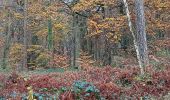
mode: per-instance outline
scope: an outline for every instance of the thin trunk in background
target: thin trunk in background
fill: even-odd
[[[49,67],[54,67],[54,43],[53,39],[54,37],[53,32],[52,21],[51,16],[49,16],[48,23],[48,34],[47,38],[48,44],[48,49],[52,54],[52,59],[49,59],[52,61],[52,65]],[[49,0],[49,7],[52,3],[52,0]]]
[[[24,54],[23,65],[22,70],[27,68],[27,0],[24,0],[24,52],[23,50]]]
[[[103,33],[103,38],[100,40],[105,40],[103,41],[104,45],[104,50],[101,50],[105,52],[103,54],[101,51],[101,56],[103,56],[103,64],[102,65],[104,66],[113,64],[112,63],[112,57],[111,48],[111,44],[109,40],[106,35],[107,33],[108,32],[104,29],[103,28],[104,35]],[[111,14],[109,9],[112,9],[108,7],[107,8],[103,7],[102,6],[103,12],[103,19],[110,18]]]
[[[53,47],[53,40],[52,37],[53,39],[52,32],[52,22],[50,18],[48,21],[48,50],[51,51],[52,51]]]
[[[76,21],[75,36],[75,67],[78,68],[79,68],[79,63],[78,59],[80,58],[80,33],[79,28],[77,24],[78,24],[78,18],[77,17],[79,17],[77,14]]]
[[[49,19],[48,20],[48,39],[47,37],[48,41],[47,39],[48,43],[48,49],[52,54],[52,60],[51,58],[52,64],[53,63],[54,55],[54,46],[53,37],[52,26],[52,22],[51,18]],[[53,67],[54,67],[54,64],[53,64],[50,66]]]
[[[75,68],[79,68],[79,63],[78,59],[80,58],[80,33],[78,24],[79,20],[78,21],[79,15],[75,14],[73,16],[73,27],[74,41],[74,49],[73,53],[74,57],[73,61],[73,65]]]
[[[98,37],[95,37],[94,40],[94,54],[95,62],[96,60],[98,64],[99,62],[99,57],[100,59],[99,52],[100,54],[99,50],[101,50],[99,48]]]
[[[8,8],[8,21],[7,30],[5,42],[4,48],[3,55],[2,65],[3,69],[6,69],[7,65],[7,61],[8,57],[7,58],[10,46],[11,32],[11,10],[12,9]]]

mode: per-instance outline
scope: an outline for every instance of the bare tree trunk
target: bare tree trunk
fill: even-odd
[[[8,22],[7,31],[6,35],[7,33],[6,37],[4,49],[3,54],[3,59],[2,66],[4,70],[7,66],[7,60],[8,56],[7,58],[10,46],[10,41],[11,43],[10,39],[11,41],[11,8],[8,8]]]
[[[143,0],[135,0],[136,16],[137,14],[136,23],[136,27],[137,37],[137,41],[139,49],[139,54],[142,66],[143,67],[147,66],[149,64],[148,53],[147,42],[146,35],[145,20],[144,9]]]
[[[74,66],[75,68],[79,68],[79,61],[78,60],[80,56],[80,33],[78,24],[79,20],[78,21],[79,15],[75,14],[74,15],[73,17],[75,17],[73,19],[74,23],[73,21],[73,26],[74,30],[73,28],[74,32]]]
[[[51,57],[52,56],[51,62],[52,60],[52,65],[50,65],[50,67],[54,67],[54,61],[53,63],[54,57],[54,45],[53,36],[52,25],[52,21],[50,17],[48,20],[48,50],[52,53]]]
[[[74,62],[74,47],[75,49],[74,40],[74,36],[71,36],[69,42],[70,40],[70,46],[69,44],[70,52],[69,50],[70,56],[70,66],[73,67],[74,67],[75,63]],[[74,28],[74,25],[73,26]]]
[[[70,49],[71,47],[70,56],[71,54],[70,59],[70,65],[75,68],[78,68],[79,67],[79,63],[77,62],[77,58],[79,58],[79,54],[80,44],[78,33],[79,35],[78,28],[79,28],[78,25],[78,15],[74,13],[73,16],[72,26],[73,30],[72,28],[72,34],[73,34],[70,41],[71,41],[71,45]]]
[[[25,68],[27,68],[27,0],[24,0],[24,53],[23,66],[22,70]]]

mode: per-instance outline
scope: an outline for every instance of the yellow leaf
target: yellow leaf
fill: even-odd
[[[18,13],[14,13],[14,16],[19,19],[25,18],[24,17],[22,14]]]

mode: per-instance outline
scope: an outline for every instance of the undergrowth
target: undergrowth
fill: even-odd
[[[170,70],[168,67],[166,70],[158,71],[154,70],[152,66],[148,66],[145,70],[146,71],[145,75],[140,76],[138,67],[130,67],[122,69],[118,68],[109,67],[99,68],[96,67],[92,69],[84,71],[80,71],[76,72],[68,71],[61,73],[56,72],[45,74],[39,75],[37,74],[28,76],[27,78],[12,72],[10,76],[0,75],[0,90],[1,88],[0,94],[1,98],[9,99],[14,97],[18,100],[24,99],[25,100],[28,96],[28,87],[32,87],[33,93],[35,99],[42,100],[37,98],[56,98],[56,100],[92,100],[108,100],[131,99],[136,100],[140,99],[144,100],[147,98],[156,97],[154,98],[160,99],[170,91]]]

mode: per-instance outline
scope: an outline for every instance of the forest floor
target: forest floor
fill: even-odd
[[[26,89],[29,87],[33,87],[33,89],[34,93],[39,93],[39,97],[43,94],[52,95],[59,92],[59,98],[62,100],[78,100],[76,96],[81,96],[87,100],[92,97],[94,100],[99,100],[94,98],[98,98],[95,96],[101,96],[101,98],[105,98],[105,100],[112,100],[121,97],[125,99],[126,98],[136,99],[141,98],[152,98],[152,100],[159,100],[153,98],[157,98],[167,100],[169,100],[164,97],[169,98],[167,94],[170,90],[170,72],[169,68],[165,70],[160,71],[156,71],[154,70],[150,67],[148,67],[147,72],[144,76],[140,76],[139,74],[139,70],[137,67],[125,68],[118,68],[108,67],[100,68],[96,67],[89,70],[77,71],[68,70],[64,71],[64,69],[47,69],[49,70],[43,69],[26,72],[18,74],[19,73],[13,73],[6,75],[3,78],[4,73],[0,78],[1,82],[1,86],[2,92],[1,90],[0,95],[4,95],[4,94],[9,98],[14,98],[8,95],[14,91],[18,93],[24,93],[29,95],[29,90]],[[89,96],[85,96],[84,92],[87,92]],[[35,94],[34,98],[38,98]],[[84,86],[82,85],[87,85],[88,87]],[[89,89],[90,92],[86,91]],[[16,100],[21,100],[19,99],[13,99]],[[100,91],[99,93],[98,95],[98,91]],[[22,96],[20,95],[20,97],[24,97]],[[48,96],[43,96],[46,97]]]
[[[85,100],[120,100],[118,99],[125,100],[140,100],[138,99],[145,100],[169,100],[170,96],[168,93],[170,92],[170,67],[169,60],[166,55],[165,57],[161,56],[162,57],[157,57],[150,59],[151,65],[145,68],[145,74],[141,76],[139,68],[137,65],[126,65],[123,67],[118,66],[120,63],[117,59],[117,65],[113,67],[113,66],[98,67],[96,66],[90,66],[86,69],[79,70],[72,68],[66,68],[68,69],[60,68],[51,68],[45,69],[41,68],[34,70],[30,71],[14,72],[9,69],[4,70],[0,69],[0,100],[5,100],[13,98],[12,100],[28,100],[23,98],[28,98],[32,94],[37,100],[42,100],[41,97],[46,98],[50,98],[56,100],[60,99],[61,100],[79,100],[81,97]],[[159,60],[159,62],[156,61]],[[55,99],[54,98],[59,98]]]

